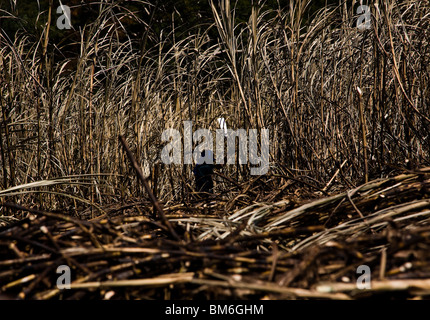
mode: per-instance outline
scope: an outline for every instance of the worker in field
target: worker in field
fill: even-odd
[[[213,152],[210,150],[203,150],[200,155],[199,159],[197,159],[197,162],[193,170],[194,176],[195,176],[196,190],[198,192],[213,193],[213,188],[214,186],[212,176],[214,168],[213,159]]]
[[[197,160],[193,172],[195,176],[196,188],[196,192],[213,193],[214,184],[212,178],[213,172],[215,167],[220,169],[220,164],[214,165],[214,155],[212,151],[208,149],[201,151],[200,155]],[[225,118],[221,117],[218,119],[220,130],[224,133],[224,137],[227,137],[228,130]]]

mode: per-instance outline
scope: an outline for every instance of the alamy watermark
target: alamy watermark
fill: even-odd
[[[57,28],[61,30],[66,29],[70,29],[72,28],[71,19],[71,14],[70,7],[66,5],[63,5],[60,0],[60,6],[58,6],[56,12],[57,14],[61,14],[61,16],[57,18],[56,24]]]
[[[61,265],[57,267],[56,272],[57,274],[61,274],[57,279],[57,280],[56,284],[58,289],[62,290],[63,289],[70,289],[71,287],[71,270],[69,266],[65,265]]]
[[[371,289],[371,270],[369,266],[367,265],[361,265],[357,267],[356,273],[361,275],[357,278],[356,284],[357,288],[362,290],[365,289]]]
[[[227,142],[226,164],[236,164],[236,137],[238,140],[238,160],[239,164],[245,164],[249,161],[251,165],[250,171],[251,175],[263,175],[268,172],[269,164],[269,129],[260,129],[260,145],[258,142],[258,130],[256,129],[239,129],[235,130],[229,129],[220,121],[221,129],[217,129],[215,135],[215,140],[212,132],[208,129],[199,129],[193,132],[193,125],[192,121],[183,121],[183,138],[179,130],[171,128],[164,130],[161,137],[162,141],[167,143],[161,151],[161,159],[164,164],[201,164],[205,163],[209,164],[213,164],[215,160],[217,164],[225,164],[225,139]],[[207,152],[202,156],[202,150],[208,150],[212,152]],[[194,149],[193,148],[193,143],[199,143]],[[215,141],[215,159],[213,155],[214,146]]]
[[[357,9],[356,13],[360,15],[357,20],[357,24],[356,25],[359,30],[362,31],[366,30],[371,29],[371,14],[370,7],[366,5],[361,5],[357,7]]]
[[[357,20],[356,27],[361,31],[367,30],[371,28],[371,13],[369,5],[362,5],[362,4],[357,7],[356,14],[360,15]],[[57,18],[56,24],[57,28],[61,30],[66,29],[70,29],[72,28],[70,7],[61,3],[61,0],[59,5],[56,10],[57,14],[61,14],[61,16]]]

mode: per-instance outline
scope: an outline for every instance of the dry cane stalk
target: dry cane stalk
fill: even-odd
[[[125,139],[122,135],[119,135],[119,140],[123,146],[130,161],[139,179],[143,184],[150,197],[150,200],[154,206],[163,222],[169,230],[172,235],[177,241],[181,240],[166,217],[162,208],[158,201],[155,197],[148,183],[146,178],[145,178],[139,165],[136,161]]]
[[[359,94],[359,114],[361,129],[362,137],[363,149],[364,167],[365,173],[364,171],[365,183],[369,182],[368,181],[368,171],[367,150],[367,146],[366,129],[364,116],[363,107],[362,97],[362,93],[361,89],[357,86],[357,90]]]

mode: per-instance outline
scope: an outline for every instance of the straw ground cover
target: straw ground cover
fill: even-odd
[[[310,17],[307,10],[311,1],[292,1],[284,8],[269,10],[255,2],[248,21],[238,23],[234,4],[225,0],[210,3],[211,20],[178,36],[175,23],[158,33],[152,19],[142,19],[140,11],[153,17],[160,7],[149,1],[132,1],[133,8],[120,1],[104,1],[87,4],[97,16],[80,28],[63,33],[70,41],[55,42],[55,3],[40,12],[38,32],[31,33],[23,29],[9,35],[2,29],[0,40],[1,174],[0,184],[1,192],[3,219],[13,224],[16,219],[27,218],[28,212],[12,204],[83,219],[106,217],[111,207],[125,214],[131,205],[142,215],[154,217],[153,204],[137,178],[117,137],[123,135],[142,170],[155,197],[168,211],[183,207],[194,208],[195,220],[185,222],[178,216],[165,214],[173,223],[201,229],[197,239],[225,239],[230,233],[222,219],[249,219],[249,226],[259,219],[267,220],[275,210],[297,210],[278,221],[282,226],[298,217],[303,199],[333,196],[348,202],[354,218],[363,219],[366,212],[354,207],[354,195],[363,183],[429,165],[430,81],[430,7],[427,1],[374,1],[371,5],[371,29],[357,29],[357,1],[340,1],[338,5],[324,7]],[[215,180],[215,213],[211,205],[201,205],[193,189],[191,165],[165,165],[159,160],[162,148],[161,133],[168,128],[182,129],[183,120],[192,120],[196,128],[218,129],[217,117],[225,117],[229,128],[270,129],[270,169],[267,175],[256,177],[249,175],[249,165],[226,165],[217,170]],[[325,231],[315,229],[310,239],[298,237],[293,250],[325,242]],[[236,231],[245,237],[251,232],[275,232],[278,225],[273,221]],[[356,231],[354,219],[350,224],[329,229],[334,234],[352,234],[368,225],[362,224]],[[1,10],[1,19],[20,19],[12,5]],[[327,217],[316,215],[315,221],[305,219],[304,227],[325,224]],[[337,217],[338,210],[331,210],[330,223],[345,221]],[[386,223],[371,215],[366,223]],[[130,25],[144,29],[137,37]],[[376,209],[366,214],[391,215]],[[205,215],[214,219],[203,223],[199,218]],[[70,10],[80,10],[78,4]]]
[[[272,299],[356,299],[373,297],[422,299],[429,297],[430,246],[430,168],[416,172],[373,181],[339,194],[304,203],[292,204],[290,199],[269,203],[257,203],[235,211],[229,215],[220,215],[224,204],[222,199],[194,202],[191,206],[177,205],[164,207],[164,219],[152,217],[151,212],[142,215],[141,208],[150,208],[150,203],[135,203],[124,206],[105,207],[105,213],[94,219],[78,219],[65,214],[34,209],[11,203],[4,204],[8,209],[27,213],[27,218],[10,221],[0,229],[0,289],[9,298],[32,299]],[[70,285],[67,289],[58,286],[58,266],[67,266],[71,270]],[[360,267],[370,268],[369,287],[359,288]]]

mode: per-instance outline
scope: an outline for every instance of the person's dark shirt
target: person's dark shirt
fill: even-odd
[[[212,193],[213,191],[213,182],[212,177],[214,166],[213,164],[208,164],[205,163],[201,164],[197,164],[194,169],[193,172],[195,176],[196,182],[196,188],[198,192],[203,192]]]

